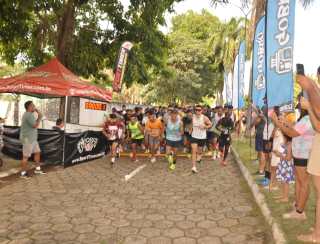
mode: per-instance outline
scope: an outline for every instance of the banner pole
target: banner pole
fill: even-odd
[[[67,121],[67,114],[68,100],[68,96],[66,96],[65,99],[64,115],[64,124],[63,139],[63,150],[62,148],[63,155],[62,162],[64,166],[65,163],[65,151],[66,141],[66,137]]]

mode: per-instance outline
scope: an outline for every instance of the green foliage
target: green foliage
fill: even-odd
[[[193,103],[199,103],[203,101],[202,97],[212,97],[217,93],[221,93],[223,88],[223,78],[225,53],[221,50],[225,47],[219,45],[223,42],[215,40],[217,36],[221,41],[221,37],[235,40],[235,46],[238,42],[241,31],[240,25],[241,21],[236,19],[232,20],[229,25],[220,22],[219,19],[208,12],[203,10],[200,14],[191,11],[173,18],[173,26],[172,31],[168,36],[169,45],[167,63],[167,68],[165,74],[158,74],[149,87],[147,94],[149,101],[165,103],[179,102],[184,104]],[[227,32],[222,34],[222,31]]]
[[[14,64],[18,57],[28,66],[32,67],[43,63],[53,56],[57,56],[65,65],[79,75],[86,77],[94,77],[100,84],[104,77],[99,74],[101,70],[114,66],[121,44],[125,41],[130,41],[134,43],[134,48],[129,58],[128,72],[126,73],[124,81],[130,85],[133,81],[148,83],[150,77],[147,70],[151,69],[157,73],[163,68],[166,52],[167,40],[163,33],[158,30],[158,26],[165,24],[164,14],[167,10],[172,11],[172,5],[176,0],[131,0],[128,11],[124,10],[120,0],[71,0],[67,1],[57,0],[3,0],[0,6],[0,57],[10,64]]]

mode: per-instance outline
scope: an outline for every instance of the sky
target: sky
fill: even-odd
[[[320,1],[315,0],[313,4],[305,10],[299,1],[297,1],[296,6],[295,34],[294,59],[294,63],[302,63],[305,67],[305,73],[311,75],[315,75],[317,68],[320,64],[320,33],[319,29],[320,21]],[[171,26],[171,19],[176,15],[186,13],[189,9],[200,13],[202,9],[206,9],[221,20],[223,21],[227,21],[232,17],[240,17],[244,15],[237,6],[240,6],[240,0],[231,0],[232,4],[225,6],[212,7],[209,0],[185,0],[175,4],[174,7],[175,12],[170,14],[166,14],[166,18],[167,26],[159,28],[165,33],[169,33]],[[121,0],[125,7],[129,5],[129,0]]]

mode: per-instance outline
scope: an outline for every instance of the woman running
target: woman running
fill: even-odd
[[[176,156],[177,150],[181,144],[182,140],[182,137],[184,133],[183,126],[181,119],[179,119],[178,115],[178,111],[174,109],[170,113],[168,120],[166,122],[166,152],[169,165],[169,169],[174,170],[175,168],[176,160]]]

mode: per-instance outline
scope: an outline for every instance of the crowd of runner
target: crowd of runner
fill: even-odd
[[[143,110],[142,108],[128,109],[124,106],[120,112],[113,108],[112,113],[107,117],[103,126],[103,130],[111,157],[111,163],[114,164],[120,152],[126,149],[131,151],[130,156],[133,162],[138,161],[137,152],[138,148],[149,155],[151,163],[155,163],[158,157],[161,153],[165,153],[170,169],[175,170],[177,159],[177,152],[180,150],[190,155],[192,160],[192,172],[197,174],[197,163],[201,163],[203,151],[206,149],[214,160],[221,157],[221,165],[227,165],[227,158],[231,141],[231,134],[235,126],[235,116],[232,106],[217,106],[213,108],[197,105],[193,107],[180,107],[172,105],[168,107],[153,107]]]

